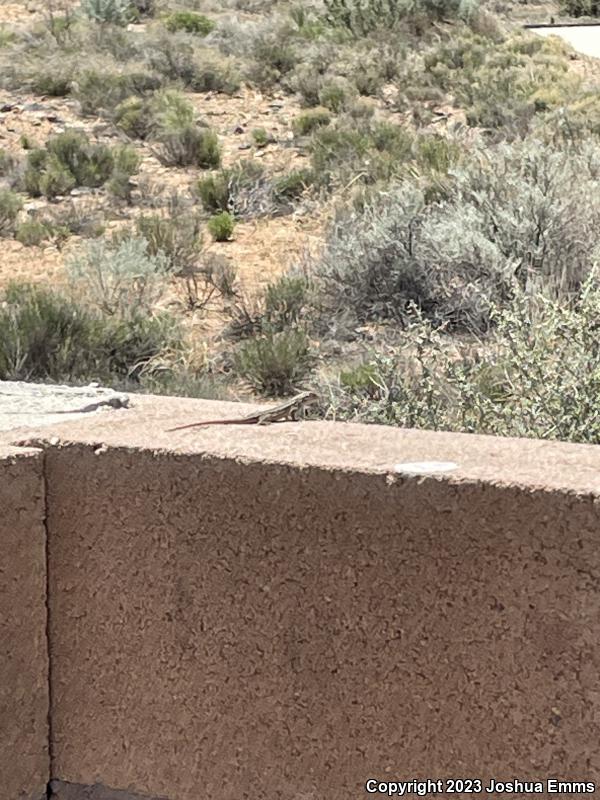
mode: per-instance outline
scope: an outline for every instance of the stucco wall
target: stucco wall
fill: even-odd
[[[48,673],[46,631],[46,588],[44,511],[43,453],[0,447],[0,799],[5,800],[37,800],[46,794],[46,786],[49,776],[48,733]]]
[[[96,784],[171,799],[342,800],[363,796],[366,779],[446,778],[600,780],[600,697],[597,678],[600,665],[600,511],[598,493],[542,487],[544,472],[580,485],[599,479],[595,448],[495,441],[490,439],[357,428],[340,440],[341,426],[277,426],[261,431],[218,431],[199,434],[185,452],[154,451],[134,444],[153,430],[152,412],[101,437],[101,421],[84,435],[92,444],[48,449],[50,602],[53,657],[53,776],[75,784]],[[324,463],[343,454],[347,462],[377,457],[384,447],[408,461],[408,451],[477,464],[491,479],[408,478],[365,468],[318,467],[319,452],[306,464],[306,429],[312,430]],[[507,485],[512,453],[513,473],[530,469],[541,485]],[[272,458],[276,448],[283,463],[261,463],[252,456],[261,451]],[[158,414],[173,422],[167,402]]]

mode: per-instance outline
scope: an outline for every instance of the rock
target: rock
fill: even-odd
[[[0,108],[0,112],[5,113],[12,111],[15,107],[15,105],[10,103],[4,103]]]
[[[245,144],[240,144],[238,147],[239,150],[247,150],[251,149],[251,145],[247,143],[243,143]]]
[[[244,129],[245,128],[241,125],[240,124],[236,125],[232,132],[234,133],[232,134],[241,134],[245,132]]]

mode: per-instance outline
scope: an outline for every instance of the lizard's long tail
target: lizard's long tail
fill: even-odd
[[[249,420],[239,419],[235,420],[231,419],[211,420],[201,422],[191,423],[167,429],[165,432],[169,432],[186,429],[211,425],[244,424],[251,424],[257,420],[253,419],[247,419]]]

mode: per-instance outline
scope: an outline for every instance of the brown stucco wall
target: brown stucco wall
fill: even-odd
[[[43,453],[0,447],[0,799],[5,800],[38,800],[45,795],[49,772],[48,737],[48,672],[46,630],[46,589],[44,507]]]
[[[600,780],[600,699],[597,676],[600,665],[600,454],[596,448],[314,423],[246,430],[208,430],[173,438],[160,433],[181,406],[162,399],[110,426],[101,420],[62,429],[71,446],[50,446],[46,454],[49,501],[50,628],[53,654],[53,776],[69,783],[104,787],[171,799],[343,800],[364,796],[364,781],[444,777]],[[428,459],[457,461],[459,469],[449,476],[422,478],[393,474],[393,463]]]

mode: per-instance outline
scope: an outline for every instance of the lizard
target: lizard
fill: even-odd
[[[304,391],[280,405],[252,413],[241,418],[209,420],[186,424],[167,429],[168,432],[209,425],[249,424],[266,425],[276,422],[291,421],[297,421],[303,417],[306,406],[318,403],[318,397],[313,391]]]

